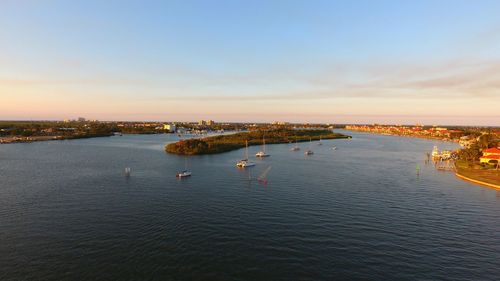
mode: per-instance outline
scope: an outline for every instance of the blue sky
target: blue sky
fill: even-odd
[[[104,120],[182,120],[213,119],[223,121],[270,121],[277,120],[314,122],[353,123],[379,122],[393,123],[461,124],[500,125],[500,77],[496,77],[500,67],[500,1],[177,1],[6,1],[0,3],[0,119],[61,119],[82,116]]]

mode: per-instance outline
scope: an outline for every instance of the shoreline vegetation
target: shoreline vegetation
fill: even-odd
[[[67,135],[45,136],[36,136],[22,137],[18,136],[10,137],[0,137],[0,144],[19,143],[27,143],[43,141],[67,140],[78,139],[92,138],[103,137],[110,137],[115,134],[104,133],[102,134],[95,134],[73,135]]]
[[[277,129],[273,130],[260,130],[231,134],[181,140],[174,143],[166,144],[165,151],[169,153],[183,155],[197,155],[222,153],[238,149],[245,147],[245,142],[248,141],[248,146],[262,145],[264,137],[266,144],[279,144],[295,142],[304,142],[312,140],[317,141],[321,139],[344,139],[351,138],[351,136],[335,133],[330,130],[288,129]]]
[[[282,128],[289,129],[293,128],[314,129],[333,129],[333,125],[317,124],[290,124],[285,122],[265,123],[219,123],[212,120],[202,120],[198,122],[171,122],[117,121],[107,121],[89,120],[80,117],[76,120],[52,121],[0,121],[0,144],[19,143],[25,143],[43,141],[74,139],[101,137],[126,134],[184,134],[205,135],[211,133],[221,133],[231,131],[265,130]]]

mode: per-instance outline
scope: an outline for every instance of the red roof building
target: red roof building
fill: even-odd
[[[498,162],[500,159],[500,148],[488,148],[490,149],[485,149],[481,152],[483,152],[483,156],[480,157],[480,162],[483,163],[487,163],[493,160]]]

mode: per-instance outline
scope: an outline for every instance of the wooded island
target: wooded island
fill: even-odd
[[[277,129],[275,130],[260,130],[231,134],[181,140],[177,142],[166,145],[165,150],[169,153],[184,155],[196,155],[221,153],[245,147],[246,140],[249,146],[263,144],[263,138],[267,144],[274,144],[310,141],[310,140],[331,139],[350,138],[350,136],[332,132],[331,130],[309,130],[305,129],[301,130],[291,129]]]

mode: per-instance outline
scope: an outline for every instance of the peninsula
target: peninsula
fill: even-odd
[[[276,129],[274,130],[260,130],[224,135],[220,135],[202,138],[197,138],[181,140],[177,142],[166,145],[165,150],[169,153],[184,155],[192,155],[213,154],[226,152],[244,147],[247,140],[249,145],[262,145],[264,137],[266,144],[275,144],[295,142],[301,142],[313,140],[351,138],[350,136],[344,135],[339,133],[335,133],[330,130],[288,129]]]

